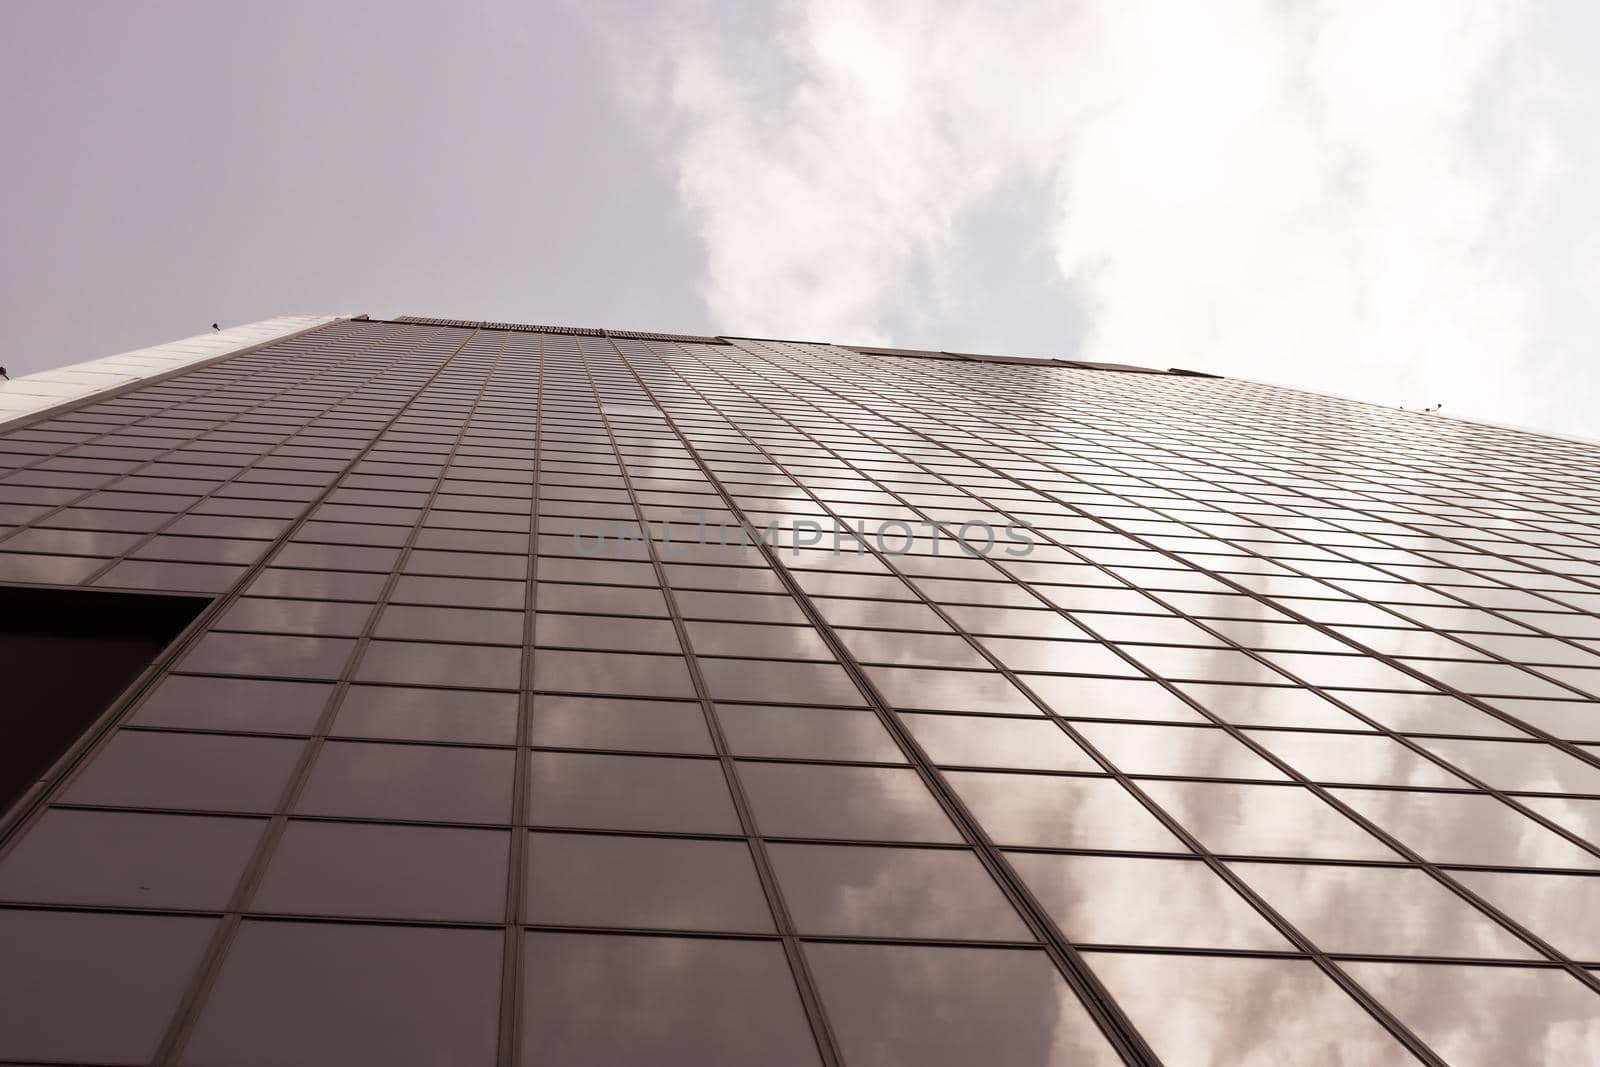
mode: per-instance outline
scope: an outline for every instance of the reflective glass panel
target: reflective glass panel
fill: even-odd
[[[770,1064],[776,1067],[814,1067],[820,1060],[781,946],[776,942],[531,932],[524,935],[522,1052],[524,1061],[645,1067],[689,1067],[709,1063]]]
[[[1396,855],[1373,836],[1312,793],[1299,787],[1212,782],[1144,781],[1141,788],[1199,839],[1200,843],[1215,853],[1358,859],[1394,859]]]
[[[1033,950],[832,943],[811,943],[804,949],[841,1048],[849,1063],[869,1067],[968,1067],[973,1063],[1060,1064],[1108,1067],[1122,1063],[1044,953]]]
[[[1527,945],[1421,870],[1400,868],[1266,863],[1234,863],[1233,868],[1270,904],[1326,952],[1381,955],[1472,956],[1522,959],[1539,957]]]
[[[900,718],[934,763],[944,765],[1091,772],[1100,770],[1099,765],[1052,720],[901,713]]]
[[[1242,949],[1287,950],[1290,944],[1238,893],[1201,861],[1117,856],[1079,856],[1013,852],[1007,858],[1063,932],[1071,941],[1083,943]]]
[[[1125,953],[1089,953],[1084,957],[1168,1067],[1276,1067],[1291,1063],[1299,1067],[1388,1067],[1416,1062],[1383,1027],[1309,960]]]
[[[943,842],[959,841],[959,834],[914,769],[742,762],[738,772],[762,834],[777,836]]]
[[[1435,862],[1510,866],[1600,868],[1600,856],[1589,853],[1489,795],[1372,790],[1335,789],[1335,795],[1426,858]]]
[[[1562,970],[1459,965],[1352,962],[1342,966],[1452,1067],[1524,1067],[1587,1062],[1600,1044],[1600,997]]]
[[[496,1045],[502,935],[499,930],[342,924],[245,921],[235,937],[201,1013],[182,1062],[194,1064],[227,1063],[258,1067],[291,1063],[313,1067],[340,1067],[367,1059],[405,1067],[431,1067],[440,1063],[492,1064]]]
[[[531,833],[529,841],[526,886],[526,919],[532,923],[676,930],[772,931],[773,922],[748,848],[743,842],[573,834]]]
[[[530,823],[537,825],[622,830],[664,830],[706,833],[739,833],[740,827],[720,764],[714,760],[549,752],[533,752],[529,757]]]
[[[887,938],[931,938],[961,940],[1033,940],[1031,935],[974,854],[961,850],[777,844],[770,846],[770,855],[790,911],[800,935],[836,935]]]
[[[963,771],[944,774],[987,833],[999,845],[1122,850],[1185,851],[1180,841],[1114,779],[1009,774]]]

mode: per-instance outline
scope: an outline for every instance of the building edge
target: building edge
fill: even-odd
[[[9,429],[133,387],[157,381],[183,371],[307,333],[334,322],[367,318],[363,313],[325,315],[282,315],[168,342],[0,381],[0,429]]]

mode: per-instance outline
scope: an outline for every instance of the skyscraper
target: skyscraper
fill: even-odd
[[[1190,372],[827,344],[418,319],[282,319],[4,385],[0,401],[0,666],[5,696],[0,835],[0,1063],[233,1065],[1190,1065],[1580,1064],[1600,1041],[1600,446]]]

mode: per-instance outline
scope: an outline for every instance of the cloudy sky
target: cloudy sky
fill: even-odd
[[[1584,2],[1299,2],[847,3],[317,3],[7,3],[0,5],[0,133],[8,147],[0,214],[0,361],[18,374],[284,312],[412,313],[1071,357],[1201,369],[1600,437],[1600,64],[1600,5]]]

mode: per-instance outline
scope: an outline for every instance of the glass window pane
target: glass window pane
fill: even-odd
[[[778,836],[941,842],[960,841],[959,835],[916,771],[910,769],[800,764],[740,762],[739,775],[762,834]]]
[[[1422,871],[1416,869],[1322,865],[1234,863],[1233,868],[1272,906],[1327,952],[1381,955],[1411,955],[1508,958],[1537,958],[1537,954],[1517,938]]]
[[[834,656],[818,632],[810,626],[772,626],[743,623],[693,622],[686,623],[690,641],[699,655],[729,656],[832,661]]]
[[[216,629],[329,636],[358,636],[364,629],[372,608],[364,604],[309,600],[278,600],[259,598],[240,598],[223,614],[216,624]]]
[[[742,842],[546,833],[532,833],[529,840],[525,918],[532,923],[676,930],[773,931],[773,922],[747,845]]]
[[[1117,678],[1048,677],[1034,675],[1027,678],[1028,686],[1044,700],[1055,713],[1067,718],[1106,719],[1131,719],[1148,721],[1205,722],[1204,716],[1153,681]]]
[[[177,816],[138,813],[52,809],[45,812],[0,863],[0,900],[150,908],[187,908],[219,910],[225,907],[267,823],[260,819]]]
[[[1240,651],[1224,649],[1128,645],[1124,648],[1131,654],[1153,675],[1167,679],[1203,682],[1227,682],[1271,685],[1287,681],[1282,675]]]
[[[868,627],[948,633],[949,628],[935,611],[923,604],[898,601],[815,597],[814,603],[826,621],[835,627]]]
[[[1036,706],[1001,673],[990,671],[962,671],[916,668],[868,667],[864,671],[890,704],[900,708],[957,711],[979,714],[1042,714]]]
[[[997,656],[1005,666],[1013,670],[1141,678],[1145,673],[1107,647],[1091,641],[1040,640],[1021,638],[988,637],[983,639],[984,646]]]
[[[430,642],[437,641],[494,644],[521,647],[524,641],[524,613],[517,611],[389,605],[383,609],[373,632],[376,637]]]
[[[969,772],[945,772],[945,776],[990,837],[999,845],[1119,850],[1186,851],[1179,840],[1114,779]]]
[[[1264,657],[1305,683],[1321,687],[1364,689],[1384,689],[1431,692],[1432,686],[1374,658],[1354,655],[1332,655],[1305,653],[1266,652]]]
[[[814,1067],[821,1062],[782,948],[776,941],[626,936],[528,932],[524,941],[522,1054],[524,1063],[603,1064],[612,1067],[661,1067],[666,1064],[761,1064],[773,1067]]]
[[[883,938],[931,938],[961,940],[1033,940],[1032,936],[975,855],[963,850],[776,844],[769,851],[788,907],[800,935],[835,935]]]
[[[1331,792],[1426,858],[1435,862],[1502,866],[1600,868],[1600,859],[1523,815],[1490,795],[1412,792],[1393,790],[1365,790],[1341,788]]]
[[[740,833],[740,826],[719,761],[713,760],[548,752],[540,751],[529,756],[530,822],[536,825],[624,830],[660,830],[696,833]]]
[[[792,662],[772,660],[742,660],[701,657],[698,662],[712,699],[722,702],[778,702],[809,705],[864,706],[866,702],[843,668],[833,663]]]
[[[295,809],[298,813],[427,821],[504,823],[509,819],[514,754],[507,750],[404,744],[329,742],[323,745]]]
[[[1589,842],[1600,843],[1600,799],[1560,797],[1547,797],[1531,796],[1518,798],[1522,804]]]
[[[0,909],[0,1013],[0,1058],[23,1061],[149,1063],[217,924],[210,918]]]
[[[675,655],[649,655],[553,650],[541,650],[534,655],[534,686],[545,691],[694,699],[696,692],[683,657]]]
[[[1586,961],[1600,961],[1600,879],[1590,876],[1481,871],[1452,871],[1451,876],[1569,957]]]
[[[379,640],[368,643],[354,672],[354,680],[405,685],[428,685],[470,688],[517,689],[521,684],[522,648],[517,648]]]
[[[1086,740],[1125,773],[1181,776],[1246,778],[1281,780],[1288,776],[1220,728],[1123,724],[1084,722],[1076,725]]]
[[[305,742],[295,740],[123,730],[117,733],[68,786],[60,799],[73,803],[125,807],[145,807],[224,811],[265,812],[275,810]]]
[[[1543,742],[1516,743],[1503,741],[1448,739],[1429,739],[1421,743],[1424,747],[1450,761],[1493,788],[1512,791],[1593,794],[1600,794],[1600,767],[1586,762]]]
[[[130,721],[141,725],[180,728],[309,734],[318,721],[334,688],[331,684],[290,681],[271,681],[235,678],[175,675],[165,678],[135,712]]]
[[[1310,690],[1272,686],[1184,683],[1177,687],[1226,722],[1247,726],[1274,726],[1356,730],[1370,728],[1325,698]]]
[[[534,697],[531,721],[531,744],[556,748],[590,748],[628,751],[709,754],[715,752],[701,706],[697,703],[570,696],[540,694]]]
[[[355,641],[349,639],[230,633],[206,633],[181,660],[182,669],[202,673],[282,677],[304,680],[322,679],[337,680],[355,647]]]
[[[1081,640],[1087,636],[1083,629],[1065,617],[1053,611],[956,605],[946,609],[954,620],[971,633],[1052,639]]]
[[[1589,1063],[1600,1044],[1600,997],[1562,970],[1461,965],[1352,962],[1341,965],[1452,1067],[1530,1067],[1547,1064]]]
[[[1136,953],[1085,953],[1086,960],[1168,1067],[1363,1067],[1387,1067],[1415,1062],[1396,1039],[1309,960],[1163,955]]]
[[[1205,864],[1195,860],[1160,859],[1123,856],[1077,856],[1011,852],[1007,858],[1070,941],[1081,943],[1240,949],[1289,950],[1289,942],[1256,910]]]
[[[1256,730],[1249,732],[1253,739],[1269,749],[1312,781],[1455,788],[1465,787],[1468,782],[1386,736]]]
[[[1520,736],[1520,731],[1490,716],[1455,697],[1438,694],[1361,692],[1341,692],[1338,698],[1387,728],[1399,732],[1481,735],[1490,736]]]
[[[1488,701],[1491,705],[1525,723],[1561,739],[1583,742],[1600,742],[1600,704],[1590,701],[1497,699]],[[1521,731],[1492,719],[1488,721],[1497,724],[1501,733],[1508,735],[1520,735]],[[1453,731],[1439,730],[1434,732],[1487,733],[1491,731],[1458,729]]]
[[[1090,772],[1098,771],[1100,766],[1054,722],[1043,719],[1016,719],[1012,718],[900,713],[900,718],[934,763],[942,765]]]
[[[497,1040],[502,933],[498,930],[384,925],[246,921],[240,928],[202,1010],[185,1054],[185,1062],[267,1067],[290,1063],[307,1067],[342,1067],[365,1060],[403,1067],[433,1067],[439,1063],[492,1064]]]
[[[1363,859],[1395,859],[1397,854],[1313,793],[1300,787],[1209,782],[1144,781],[1140,787],[1214,853],[1224,854]]]
[[[674,599],[684,618],[721,621],[730,620],[750,622],[806,624],[808,620],[799,605],[789,595],[765,595],[684,590],[674,590]],[[659,598],[659,592],[651,591],[652,595]]]
[[[1074,1067],[1113,1067],[1122,1063],[1069,987],[1042,951],[1015,949],[824,943],[809,943],[804,948],[844,1058],[854,1067],[969,1067],[973,1064],[1070,1064]]]
[[[643,619],[601,615],[577,615],[540,612],[535,623],[535,643],[542,647],[556,647],[679,654],[682,650],[673,625],[666,619]]]
[[[334,734],[345,737],[506,745],[515,743],[518,699],[515,694],[482,691],[354,685],[347,689],[332,728]]]
[[[291,820],[277,846],[252,906],[261,912],[498,923],[504,914],[508,836],[502,831]]]
[[[736,756],[899,763],[907,761],[874,712],[841,709],[719,704],[716,713],[731,752]]]

